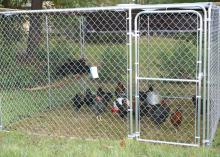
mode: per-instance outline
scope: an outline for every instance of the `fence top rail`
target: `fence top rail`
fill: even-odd
[[[149,9],[169,9],[173,8],[184,9],[198,9],[207,8],[211,5],[214,5],[214,3],[210,2],[203,2],[199,3],[183,3],[165,4],[159,4],[149,5],[131,4],[120,4],[116,6],[95,7],[82,8],[78,8],[60,9],[51,9],[33,10],[11,10],[0,12],[0,14],[14,14],[31,13],[44,13],[63,12],[92,12],[109,10],[114,11],[125,11],[131,9],[144,9],[142,10]]]

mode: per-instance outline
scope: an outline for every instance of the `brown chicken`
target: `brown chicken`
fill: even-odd
[[[178,130],[181,124],[183,119],[182,112],[180,109],[178,109],[173,113],[171,115],[170,120],[174,127]]]
[[[125,94],[126,89],[124,85],[120,82],[118,82],[116,87],[115,90],[115,95],[118,99],[118,97],[123,97]]]

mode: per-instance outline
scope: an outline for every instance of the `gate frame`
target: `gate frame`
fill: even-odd
[[[137,140],[142,141],[158,143],[162,143],[179,145],[192,146],[199,146],[200,140],[200,118],[201,98],[201,92],[202,72],[202,48],[203,44],[202,42],[203,24],[203,20],[202,16],[198,11],[192,10],[172,10],[150,11],[146,10],[146,11],[139,12],[135,17],[135,45],[135,94],[136,114],[136,126],[135,131],[136,129]],[[197,30],[199,33],[199,40],[196,42],[199,42],[197,51],[198,55],[199,56],[197,61],[198,71],[196,72],[197,78],[198,79],[192,80],[186,79],[182,79],[162,78],[155,78],[139,77],[139,37],[138,20],[139,16],[145,14],[155,14],[157,13],[162,13],[166,14],[179,13],[179,14],[186,13],[191,13],[198,16],[197,17],[199,22],[197,26]],[[140,136],[140,119],[139,94],[139,80],[161,80],[168,81],[189,82],[193,82],[198,83],[198,96],[196,96],[198,99],[198,108],[197,112],[198,116],[195,120],[195,130],[197,129],[197,133],[195,132],[195,144],[182,143],[176,142],[169,142],[157,140],[153,140],[141,139]]]

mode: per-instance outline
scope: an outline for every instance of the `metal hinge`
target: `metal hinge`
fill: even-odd
[[[138,33],[132,33],[132,36],[135,37],[139,37],[141,35]]]
[[[211,18],[206,18],[206,21],[211,21]]]
[[[132,109],[128,109],[129,112],[132,112],[134,110]]]
[[[130,134],[129,133],[128,138],[136,138],[140,136],[140,132],[135,132],[137,133]]]
[[[128,32],[127,35],[131,35],[135,37],[139,37],[140,36],[139,33]]]
[[[139,37],[140,35],[140,31],[137,31],[133,32],[127,32],[127,35],[131,35],[135,37]]]
[[[203,140],[203,144],[204,144],[208,146],[210,145],[210,140]]]
[[[136,135],[134,134],[130,134],[129,133],[128,138],[132,139],[136,137]]]
[[[200,80],[202,80],[203,76],[204,76],[203,73],[199,73],[198,78]]]
[[[136,133],[136,137],[140,137],[140,132],[136,132],[135,135]]]

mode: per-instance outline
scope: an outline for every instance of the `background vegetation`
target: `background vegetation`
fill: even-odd
[[[75,7],[79,7],[98,6],[103,6],[120,4],[127,3],[147,4],[151,4],[168,3],[178,3],[197,2],[208,2],[205,0],[49,0],[51,1],[55,4],[57,8],[64,8]],[[37,0],[0,0],[0,5],[1,3],[3,7],[10,8],[22,8],[23,5],[27,3],[32,1],[32,2]],[[209,1],[213,1],[215,0],[211,0]],[[45,0],[41,0],[43,1]]]

